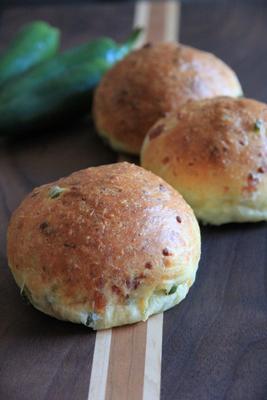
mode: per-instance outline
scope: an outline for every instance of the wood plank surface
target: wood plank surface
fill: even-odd
[[[202,257],[196,282],[185,301],[175,308],[164,314],[162,373],[162,399],[203,400],[267,400],[267,230],[266,223],[259,224],[232,224],[217,228],[213,227],[202,227]],[[267,102],[266,70],[267,56],[266,48],[267,26],[267,5],[251,2],[223,2],[207,2],[203,4],[192,2],[182,5],[180,35],[180,42],[214,53],[223,59],[237,72],[246,95]]]
[[[265,223],[256,224],[230,225],[220,228],[202,227],[202,258],[196,282],[185,301],[163,315],[163,331],[161,381],[161,400],[267,400],[267,228]],[[0,142],[0,262],[0,399],[14,400],[87,399],[95,344],[95,333],[81,326],[55,320],[44,315],[23,303],[18,290],[8,270],[5,255],[7,223],[11,213],[27,192],[35,186],[58,178],[85,167],[117,161],[117,155],[101,142],[95,133],[92,122],[89,118],[66,129],[51,131],[41,137],[33,135]],[[266,45],[267,29],[267,5],[262,2],[200,2],[193,1],[182,3],[180,37],[181,42],[215,53],[231,65],[239,75],[246,94],[267,102],[267,85],[266,81],[267,59]],[[0,51],[19,26],[32,19],[45,19],[61,28],[63,32],[63,48],[100,35],[109,35],[121,41],[130,31],[133,23],[134,3],[122,3],[86,4],[80,2],[76,4],[46,5],[10,7],[0,10]],[[123,386],[106,395],[109,399],[126,400]],[[116,361],[116,354],[111,352],[109,362]],[[115,347],[120,350],[119,329]],[[107,376],[107,380],[112,379],[111,373],[117,374],[115,367]],[[121,352],[128,344],[121,342]],[[141,399],[141,389],[137,396],[131,399]],[[134,331],[140,329],[137,324],[132,333],[135,341]],[[152,393],[145,400],[154,400]],[[138,379],[146,372],[141,370]]]

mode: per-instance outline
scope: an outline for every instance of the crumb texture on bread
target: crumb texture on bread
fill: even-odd
[[[110,145],[116,150],[135,154],[139,154],[143,140],[147,132],[156,121],[172,110],[176,110],[183,104],[189,100],[195,100],[222,95],[235,97],[242,95],[242,90],[236,74],[223,62],[212,54],[186,46],[175,43],[157,43],[142,48],[131,53],[106,73],[96,91],[94,99],[93,111],[95,123],[99,134],[109,141]]]
[[[267,105],[251,99],[235,99],[228,97],[219,97],[215,98],[191,102],[184,105],[180,110],[157,122],[148,133],[143,145],[141,157],[142,166],[152,171],[163,178],[180,192],[193,209],[197,217],[205,223],[218,225],[231,222],[255,222],[267,219],[267,138],[266,134],[267,120]]]
[[[200,236],[198,224],[191,209],[177,192],[160,178],[140,167],[127,163],[115,164],[85,169],[52,183],[38,187],[29,194],[13,214],[8,228],[8,260],[10,268],[19,287],[37,309],[57,318],[87,325],[95,329],[102,329],[147,319],[150,315],[168,309],[182,300],[194,281],[200,255]]]

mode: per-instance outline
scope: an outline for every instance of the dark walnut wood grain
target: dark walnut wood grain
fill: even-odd
[[[6,229],[11,212],[15,209],[23,198],[33,187],[69,174],[73,171],[95,165],[115,162],[118,156],[106,146],[102,142],[96,134],[90,117],[67,128],[47,131],[41,135],[37,133],[0,142],[0,264],[0,314],[1,318],[0,329],[0,399],[16,400],[69,399],[87,399],[91,366],[94,351],[95,333],[84,327],[63,322],[47,317],[24,303],[8,269],[6,259]],[[0,46],[2,50],[6,42],[12,37],[19,26],[33,19],[44,19],[62,28],[63,49],[102,35],[111,36],[118,40],[123,40],[132,29],[132,5],[118,5],[114,8],[111,4],[87,6],[83,4],[62,6],[51,6],[7,8],[0,16]],[[113,18],[109,17],[115,11]],[[88,117],[90,110],[88,105]]]
[[[163,352],[167,348],[162,359],[162,399],[205,400],[267,400],[267,229],[266,222],[257,224],[231,225],[217,228],[211,227],[202,227],[202,258],[196,282],[185,301],[178,307],[164,314]],[[267,102],[267,85],[263,84],[266,80],[267,55],[266,50],[267,24],[267,6],[243,2],[215,2],[208,5],[194,3],[182,5],[180,38],[181,42],[213,52],[232,66],[239,76],[246,95]]]
[[[161,400],[267,400],[267,277],[267,228],[265,223],[258,224],[230,225],[220,228],[202,227],[202,259],[196,282],[185,301],[164,314]],[[95,337],[94,333],[85,328],[49,318],[22,302],[17,288],[8,270],[5,255],[7,225],[10,214],[26,194],[35,186],[58,178],[80,168],[117,161],[117,155],[104,145],[96,135],[90,118],[66,129],[51,131],[44,135],[33,135],[0,142],[0,265],[0,399],[16,400],[87,399]],[[180,41],[213,52],[229,63],[238,73],[246,94],[267,102],[266,72],[267,68],[266,38],[267,34],[267,6],[262,2],[204,2],[200,4],[195,1],[182,4]],[[0,50],[20,25],[32,19],[42,18],[61,27],[63,32],[63,48],[100,35],[110,35],[117,39],[123,39],[131,30],[134,4],[130,3],[87,5],[79,4],[12,7],[0,11]]]

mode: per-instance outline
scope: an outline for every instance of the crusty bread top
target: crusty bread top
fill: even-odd
[[[267,139],[266,135],[267,119],[267,105],[254,100],[242,98],[238,99],[227,97],[217,97],[217,98],[188,102],[177,112],[171,114],[166,118],[159,121],[149,132],[144,143],[142,151],[142,165],[158,174],[183,192],[188,190],[200,198],[225,195],[234,200],[233,196],[237,198],[250,195],[264,184],[264,192],[267,192],[266,182],[267,162]]]
[[[186,46],[173,43],[157,43],[159,44],[148,45],[130,54],[106,73],[96,91],[94,102],[94,117],[97,128],[100,133],[110,139],[113,146],[129,152],[138,154],[145,136],[147,132],[156,121],[170,111],[175,110],[189,99],[194,100],[222,95],[235,96],[242,94],[242,90],[235,74],[226,64],[212,54]]]
[[[122,303],[135,296],[139,296],[142,302],[142,294],[149,287],[152,291],[165,279],[169,279],[183,271],[172,270],[180,253],[196,258],[194,268],[199,259],[199,233],[193,212],[178,193],[157,176],[135,165],[126,163],[109,165],[85,169],[52,183],[36,188],[26,198],[12,216],[8,233],[8,254],[9,264],[19,285],[23,288],[23,282],[27,282],[27,288],[37,296],[39,292],[45,293],[47,286],[50,294],[52,287],[66,307],[74,302],[89,304],[94,311],[99,312],[103,311],[108,302]]]

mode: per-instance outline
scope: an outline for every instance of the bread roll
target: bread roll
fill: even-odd
[[[234,72],[223,62],[212,54],[186,46],[173,43],[159,43],[152,45],[147,45],[140,49],[133,52],[107,72],[96,91],[94,101],[94,117],[96,127],[100,135],[107,139],[111,146],[116,150],[135,154],[139,154],[143,140],[148,130],[157,120],[173,110],[177,110],[183,104],[189,100],[196,100],[220,95],[239,96],[243,93],[240,84]]]
[[[152,171],[164,179],[180,192],[193,209],[197,217],[203,222],[218,225],[231,222],[247,222],[267,220],[267,141],[266,137],[267,115],[267,105],[254,100],[246,99],[236,99],[228,97],[219,97],[211,99],[189,102],[178,111],[159,121],[151,129],[146,138],[142,149],[141,162],[142,166]]]
[[[186,295],[194,281],[200,255],[200,236],[198,224],[191,209],[177,192],[160,178],[140,167],[126,163],[109,165],[85,169],[52,183],[36,188],[26,198],[14,213],[11,219],[8,231],[8,260],[10,268],[20,289],[37,309],[56,318],[83,324],[94,329],[102,329],[145,320],[151,315],[165,310],[180,302]]]

